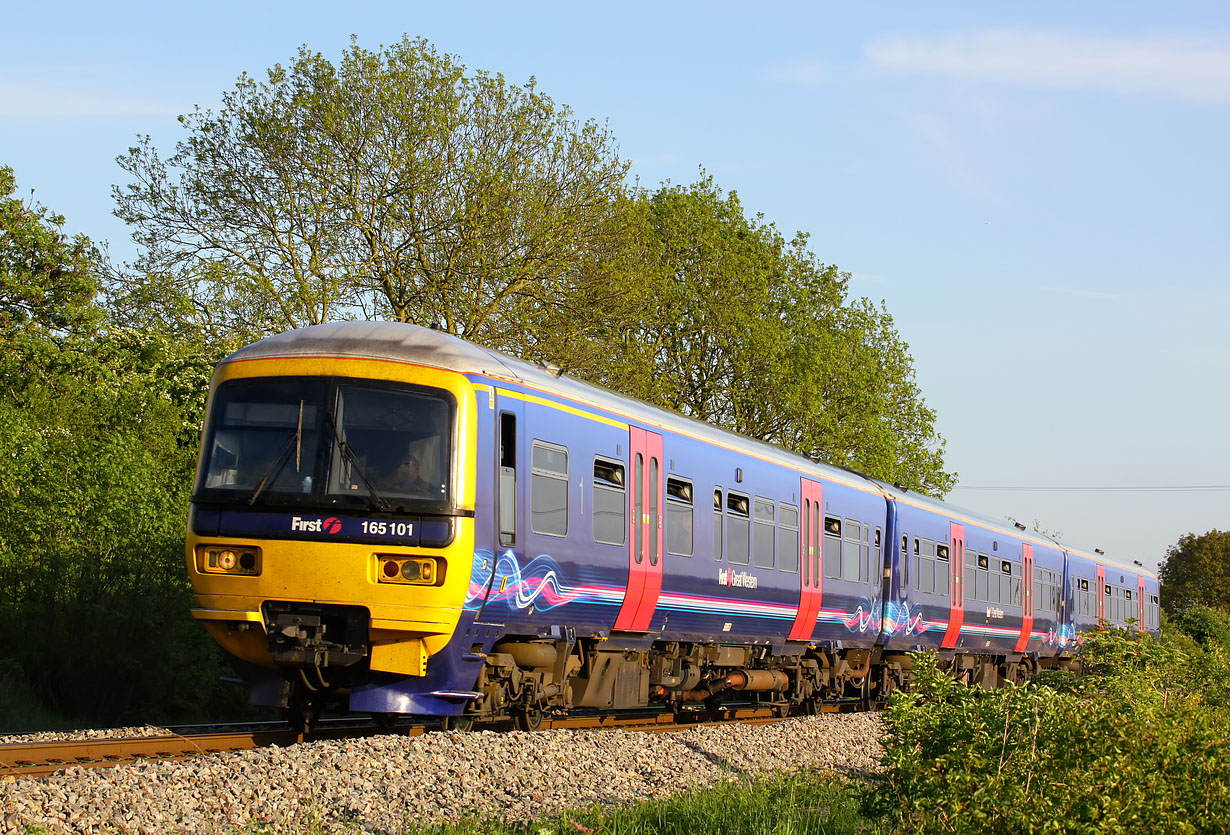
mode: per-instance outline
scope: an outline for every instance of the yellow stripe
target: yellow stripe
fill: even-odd
[[[721,449],[777,466],[783,466],[813,480],[822,480],[873,495],[882,495],[877,485],[857,483],[834,477],[831,473],[818,473],[795,465],[783,463],[746,450],[734,448],[693,434],[679,427],[669,427],[645,421],[660,431],[688,438],[711,447]],[[498,388],[500,395],[541,405],[626,430],[630,425],[625,422],[621,422],[537,396],[507,389]]]
[[[501,388],[497,390],[500,395],[527,402],[545,406],[601,423],[625,430],[629,429],[629,424],[613,420],[602,416],[530,394]]]

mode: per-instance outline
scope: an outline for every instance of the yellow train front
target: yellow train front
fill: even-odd
[[[187,562],[198,605],[192,614],[204,624],[249,687],[253,703],[288,707],[301,722],[332,699],[364,712],[458,715],[475,693],[457,688],[457,681],[473,682],[483,657],[457,636],[474,558],[476,424],[474,387],[457,368],[472,366],[472,357],[434,355],[418,344],[432,333],[416,328],[350,325],[310,328],[271,338],[240,350],[221,363],[213,376],[188,532]]]

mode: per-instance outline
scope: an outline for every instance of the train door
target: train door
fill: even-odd
[[[1105,609],[1105,566],[1099,564],[1097,567],[1097,587],[1096,591],[1097,607],[1097,616],[1099,623],[1101,627],[1107,616]]]
[[[613,628],[624,631],[648,631],[662,587],[663,559],[663,475],[662,468],[663,440],[660,434],[632,426],[630,430],[630,450],[629,463],[632,476],[629,494],[629,536],[628,577],[624,599]]]
[[[480,622],[493,595],[503,593],[503,585],[508,579],[507,572],[501,573],[501,557],[509,554],[515,563],[517,552],[524,548],[524,508],[523,491],[528,475],[528,463],[525,458],[524,429],[524,402],[507,392],[496,389],[493,393],[495,410],[493,478],[494,482],[493,503],[494,543],[491,570],[483,600],[477,618]]]
[[[788,636],[789,640],[810,640],[814,633],[821,607],[823,588],[823,574],[821,570],[822,516],[822,483],[803,478],[801,487],[803,511],[802,515],[800,553],[800,598],[795,618]]]
[[[1137,627],[1137,632],[1145,632],[1145,580],[1143,576],[1138,578],[1137,603],[1138,614]]]
[[[1032,544],[1022,544],[1022,559],[1023,611],[1021,632],[1014,650],[1016,652],[1024,652],[1027,648],[1033,623],[1033,601],[1032,592],[1034,557]]]
[[[965,609],[963,583],[965,561],[964,548],[964,526],[951,521],[950,526],[950,563],[953,568],[950,581],[951,605],[948,626],[941,643],[942,648],[955,647],[960,637]]]

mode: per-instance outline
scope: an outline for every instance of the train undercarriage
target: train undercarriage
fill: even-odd
[[[512,721],[519,729],[536,730],[546,716],[560,716],[573,712],[609,712],[657,707],[679,712],[703,710],[718,716],[724,703],[767,707],[780,716],[821,712],[827,705],[867,710],[883,702],[892,691],[910,686],[915,660],[909,653],[872,648],[833,648],[805,645],[772,646],[679,641],[652,641],[635,636],[615,637],[545,639],[537,636],[504,636],[485,653],[477,645],[472,652],[483,662],[463,713],[443,718],[446,727],[464,729],[476,722]],[[268,624],[269,652],[282,674],[277,693],[266,693],[261,702],[284,705],[293,726],[309,729],[322,709],[341,701],[368,678],[367,648],[361,638],[366,624],[354,612],[333,610],[316,615],[302,612],[276,612]],[[966,684],[988,689],[1025,681],[1042,667],[1073,668],[1071,659],[1035,659],[1026,655],[980,655],[948,651],[940,657],[952,674]],[[384,713],[376,719],[390,722],[398,716]]]

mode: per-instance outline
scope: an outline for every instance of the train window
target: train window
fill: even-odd
[[[987,555],[983,554],[977,554],[976,560],[977,564],[975,574],[974,597],[979,600],[986,601],[990,601],[989,592],[989,559]]]
[[[775,507],[773,501],[757,497],[754,502],[754,565],[759,568],[772,569],[775,563]]]
[[[777,531],[778,539],[778,568],[783,571],[792,573],[798,570],[800,548],[799,539],[799,511],[797,507],[783,502],[778,505],[778,527]]]
[[[644,563],[644,539],[640,532],[644,513],[644,462],[642,453],[637,453],[634,458],[633,469],[633,553],[636,564]]]
[[[693,527],[693,484],[688,480],[677,477],[667,477],[666,520],[666,547],[669,554],[692,557],[694,544]]]
[[[500,462],[499,485],[499,539],[502,547],[513,546],[516,540],[516,416],[510,413],[502,412],[500,416],[500,447],[499,454]]]
[[[871,558],[870,535],[870,526],[865,524],[862,527],[862,542],[860,564],[860,582],[869,582],[875,577],[875,572],[872,566]]]
[[[661,487],[661,483],[659,479],[659,460],[656,456],[650,455],[649,496],[649,555],[650,565],[657,566],[659,559],[659,544],[661,519],[659,506]]]
[[[726,559],[729,564],[746,565],[750,563],[750,502],[747,496],[728,492],[726,506],[727,550]]]
[[[713,549],[714,559],[718,561],[722,560],[723,556],[723,511],[724,505],[722,491],[719,487],[714,489],[714,497],[713,536]]]
[[[531,451],[531,528],[535,533],[561,537],[566,535],[568,518],[568,453],[567,448],[535,439]]]
[[[594,470],[592,507],[593,519],[593,534],[596,542],[617,545],[624,545],[626,537],[626,501],[625,466],[620,462],[599,458],[594,458]]]
[[[949,548],[947,545],[939,544],[936,550],[937,559],[943,561],[949,561]]]
[[[936,572],[935,543],[927,539],[922,539],[920,545],[920,565],[921,577],[920,590],[929,593],[934,593],[937,589],[935,578]]]
[[[842,575],[841,534],[841,519],[825,516],[824,522],[823,558],[825,578],[840,579]]]
[[[811,517],[808,550],[808,560],[810,564],[809,570],[812,584],[815,585],[819,584],[822,553],[822,545],[820,515],[820,502],[811,502]]]
[[[1002,574],[1008,575],[1012,575],[1012,563],[1009,561],[1001,561],[1001,570]]]
[[[842,554],[842,578],[848,581],[857,582],[861,579],[859,566],[861,525],[857,521],[846,519],[844,525],[845,536],[843,541]]]

